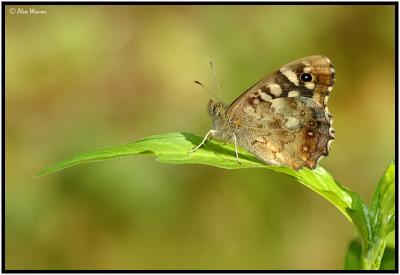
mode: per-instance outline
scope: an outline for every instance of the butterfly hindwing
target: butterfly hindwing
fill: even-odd
[[[298,98],[281,98],[275,99],[269,102],[259,104],[252,110],[248,109],[243,111],[242,123],[237,131],[237,135],[241,145],[267,163],[275,165],[288,166],[298,169],[305,166],[313,169],[321,158],[328,155],[330,143],[334,138],[334,134],[331,125],[330,115],[327,115],[325,109],[314,102],[311,98],[300,97]]]

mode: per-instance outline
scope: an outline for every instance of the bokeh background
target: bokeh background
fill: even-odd
[[[130,157],[80,166],[41,178],[34,174],[46,166],[82,151],[130,142],[150,135],[181,131],[204,135],[212,125],[205,108],[210,96],[192,82],[198,79],[211,90],[217,91],[207,61],[213,60],[222,87],[224,101],[229,103],[262,77],[290,61],[308,55],[323,54],[331,58],[336,70],[336,84],[330,98],[329,108],[334,117],[336,136],[330,155],[321,164],[341,183],[370,201],[375,185],[393,157],[395,138],[394,6],[289,6],[131,6],[85,5],[65,6],[19,6],[5,5],[5,108],[6,144],[5,205],[6,269],[342,269],[347,245],[357,235],[347,220],[330,204],[289,177],[261,169],[229,171],[200,165],[170,165],[158,163],[150,156]],[[11,14],[9,8],[36,9],[47,14]]]

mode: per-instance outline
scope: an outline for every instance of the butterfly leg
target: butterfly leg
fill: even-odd
[[[237,141],[236,135],[233,133],[235,148],[235,153],[236,159],[238,164],[240,164],[240,162],[238,156]]]
[[[212,138],[216,131],[215,130],[211,130],[207,132],[207,133],[200,144],[195,147],[190,151],[187,153],[190,154],[196,151],[205,144],[207,140]]]

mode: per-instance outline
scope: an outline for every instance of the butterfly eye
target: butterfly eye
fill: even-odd
[[[309,73],[303,73],[300,75],[300,79],[304,82],[310,82],[312,79],[312,75]]]

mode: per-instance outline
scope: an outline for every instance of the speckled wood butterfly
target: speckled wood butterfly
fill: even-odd
[[[246,91],[232,103],[228,106],[221,102],[209,101],[208,111],[213,121],[213,129],[209,131],[201,143],[189,153],[192,153],[202,146],[210,138],[215,138],[235,144],[237,161],[239,162],[237,146],[243,147],[254,154],[261,160],[269,165],[287,166],[297,170],[306,167],[314,169],[322,158],[328,155],[331,142],[334,140],[334,131],[332,127],[332,117],[327,108],[328,99],[335,80],[335,72],[331,62],[326,56],[316,55],[296,60],[283,66],[280,70],[266,76]]]

